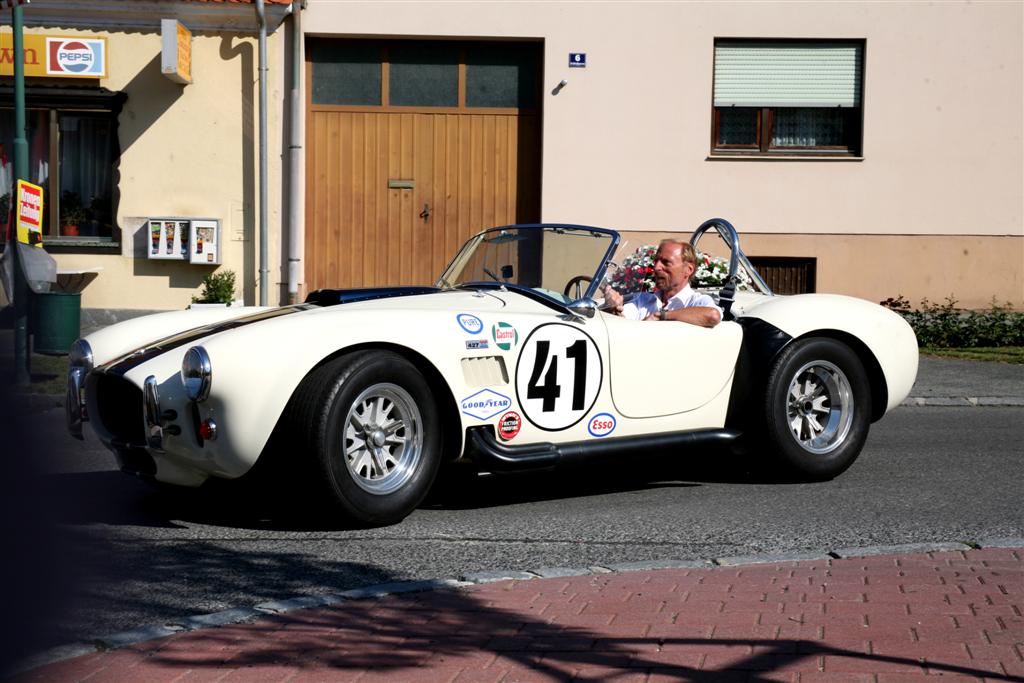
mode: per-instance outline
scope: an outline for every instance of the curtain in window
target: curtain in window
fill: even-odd
[[[28,142],[29,159],[27,180],[46,188],[49,175],[49,141],[48,110],[28,110],[26,114],[26,138]],[[12,193],[14,181],[14,156],[15,118],[13,110],[0,110],[0,195]]]
[[[780,108],[775,111],[773,134],[771,144],[776,147],[807,147],[840,146],[844,144],[844,117],[839,109],[801,108]]]
[[[111,208],[113,163],[112,154],[112,124],[110,119],[95,116],[60,113],[60,137],[59,176],[62,195],[73,193],[87,211],[90,220],[99,222],[100,226],[107,227],[112,223]]]

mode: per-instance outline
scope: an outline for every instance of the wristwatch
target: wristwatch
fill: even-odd
[[[664,308],[659,310],[659,320],[664,321],[667,319],[666,316],[667,311]]]

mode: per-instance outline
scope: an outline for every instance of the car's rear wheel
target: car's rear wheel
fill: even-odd
[[[765,407],[767,436],[782,465],[790,472],[812,480],[825,480],[837,476],[853,463],[862,449],[869,431],[871,408],[871,395],[868,380],[861,361],[849,347],[835,340],[826,338],[807,338],[795,342],[783,351],[769,375]]]
[[[293,398],[290,414],[295,433],[303,434],[304,449],[322,493],[347,517],[364,525],[384,525],[398,522],[411,513],[426,495],[436,475],[440,461],[440,437],[438,413],[430,389],[421,373],[408,360],[397,354],[385,351],[363,351],[344,356],[323,365],[308,376]]]

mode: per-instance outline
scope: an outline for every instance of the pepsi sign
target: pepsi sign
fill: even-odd
[[[101,78],[106,76],[106,59],[105,41],[101,39],[67,38],[47,38],[46,61],[46,75],[56,76]]]

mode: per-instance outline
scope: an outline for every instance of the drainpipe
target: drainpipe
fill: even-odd
[[[259,27],[258,58],[259,96],[259,202],[260,209],[259,226],[260,253],[259,276],[259,306],[267,306],[269,271],[268,266],[269,254],[268,245],[267,190],[268,185],[267,168],[266,71],[266,39],[267,33],[264,6],[264,0],[256,0],[256,11]]]
[[[289,98],[290,118],[289,145],[288,149],[289,179],[288,189],[289,193],[288,284],[288,300],[290,304],[298,303],[298,291],[302,276],[302,265],[304,242],[303,207],[304,201],[304,176],[302,171],[303,151],[302,133],[303,115],[303,104],[301,96],[302,52],[303,37],[300,18],[303,0],[293,0],[291,9],[292,47],[291,65],[292,69]]]

